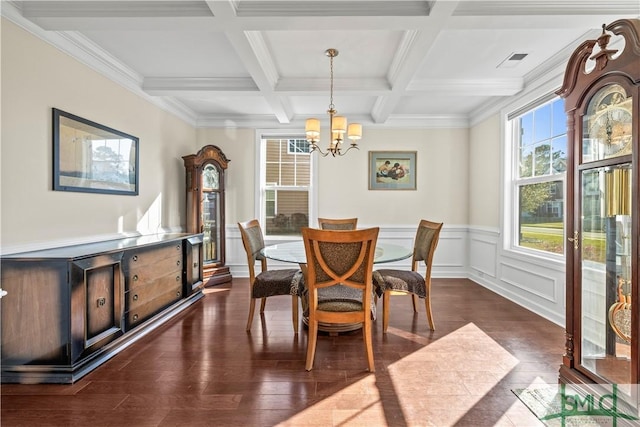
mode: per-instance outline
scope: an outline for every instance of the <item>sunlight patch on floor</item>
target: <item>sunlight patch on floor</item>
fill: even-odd
[[[424,345],[424,347],[387,366],[388,375],[371,374],[341,389],[339,393],[329,396],[316,404],[303,410],[279,425],[330,425],[335,426],[358,425],[389,425],[394,424],[447,426],[477,416],[488,416],[499,425],[514,426],[512,419],[524,418],[530,421],[532,414],[517,400],[510,406],[500,405],[499,411],[494,407],[483,406],[483,399],[488,395],[503,402],[510,389],[499,383],[520,361],[474,324],[470,323],[435,342],[416,334],[390,327],[387,332]]]
[[[418,410],[433,411],[445,417],[439,421],[450,426],[472,409],[482,410],[480,402],[487,393],[491,393],[503,377],[509,373],[520,361],[473,323],[469,323],[419,350],[410,354],[388,367],[396,398],[405,415],[406,420],[414,418],[412,411]],[[394,333],[406,339],[410,339],[422,343],[424,338],[407,332],[390,329],[388,333]],[[424,378],[431,379],[426,384]]]

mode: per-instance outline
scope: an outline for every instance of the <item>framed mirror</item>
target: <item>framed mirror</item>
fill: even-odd
[[[66,191],[131,195],[139,195],[139,142],[138,138],[58,109],[53,108],[53,190],[58,191]]]

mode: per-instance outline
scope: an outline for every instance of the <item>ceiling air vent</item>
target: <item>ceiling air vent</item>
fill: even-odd
[[[526,53],[511,53],[508,57],[499,64],[498,64],[497,68],[513,68],[517,66],[528,54]]]

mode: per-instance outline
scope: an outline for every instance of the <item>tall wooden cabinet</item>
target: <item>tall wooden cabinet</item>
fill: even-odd
[[[209,286],[229,282],[232,278],[229,269],[225,264],[225,171],[230,161],[218,146],[206,145],[195,154],[183,156],[186,177],[187,231],[191,233],[203,233],[203,270],[205,286]]]
[[[588,40],[581,44],[569,60],[562,87],[557,93],[564,97],[568,123],[567,213],[566,276],[566,346],[560,373],[560,382],[576,384],[615,384],[620,386],[619,390],[637,404],[636,390],[629,384],[638,384],[640,379],[639,338],[640,316],[635,298],[639,291],[638,284],[640,173],[639,169],[640,57],[640,20],[619,20],[603,27],[602,35],[596,40]],[[612,37],[625,39],[623,43],[612,44]]]

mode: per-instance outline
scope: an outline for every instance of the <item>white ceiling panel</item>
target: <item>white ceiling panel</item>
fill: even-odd
[[[204,31],[85,31],[83,34],[124,63],[146,77],[175,77],[248,76],[246,69],[224,34]]]
[[[329,79],[330,67],[330,61],[324,52],[330,48],[338,49],[339,54],[334,60],[334,70],[336,79],[354,77],[382,77],[386,76],[402,37],[402,31],[375,31],[353,30],[340,32],[324,31],[272,31],[264,33],[266,40],[281,77],[314,77],[323,74]]]

